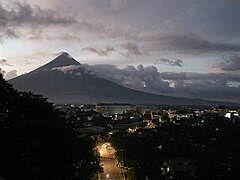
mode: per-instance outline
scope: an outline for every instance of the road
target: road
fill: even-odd
[[[101,158],[101,162],[100,163],[102,166],[104,170],[104,171],[101,176],[101,180],[124,180],[124,178],[123,173],[127,171],[119,167],[117,167],[117,161],[114,157],[115,150],[114,149],[110,144],[111,143],[104,143],[99,145],[98,144],[98,149],[100,153]]]

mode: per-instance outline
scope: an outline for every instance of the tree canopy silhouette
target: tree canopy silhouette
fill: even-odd
[[[78,139],[74,131],[66,125],[64,118],[60,118],[59,113],[53,108],[52,104],[48,103],[46,99],[39,95],[35,95],[30,92],[19,92],[4,80],[0,73],[0,177],[9,180],[20,179],[31,180],[35,180],[49,179],[53,180],[66,179],[76,179],[81,176],[81,179],[87,179],[98,170],[97,160],[93,152],[94,145],[90,139]],[[77,171],[81,173],[77,178],[76,174]]]

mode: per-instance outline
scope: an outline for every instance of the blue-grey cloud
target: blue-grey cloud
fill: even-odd
[[[13,26],[32,25],[39,26],[39,25],[43,26],[54,25],[60,25],[64,24],[65,25],[73,23],[77,23],[74,17],[67,17],[65,13],[65,15],[61,15],[60,11],[48,10],[44,10],[42,9],[38,6],[32,6],[29,4],[23,2],[17,1],[13,1],[15,2],[11,4],[12,5],[7,7],[0,3],[0,20],[1,18],[0,25],[3,26]]]
[[[22,36],[26,36],[26,34],[23,34],[22,31],[28,29],[28,31],[36,31],[36,28],[45,28],[49,26],[60,26],[64,25],[72,24],[76,23],[76,19],[72,16],[68,16],[67,14],[62,15],[60,12],[53,10],[46,10],[42,9],[38,6],[33,6],[24,2],[17,1],[13,1],[13,2],[7,5],[3,5],[0,1],[0,40],[3,42],[5,38],[19,38]]]
[[[240,31],[240,21],[238,17],[240,16],[239,7],[240,9],[240,4],[238,0],[210,0],[212,1],[207,0],[195,1],[182,0],[178,2],[180,3],[185,2],[185,9],[175,15],[174,13],[178,11],[175,9],[169,14],[171,14],[164,24],[168,30],[178,31],[189,31],[189,30],[198,34],[201,34],[210,38],[214,38],[221,39],[227,41],[239,37]],[[177,1],[172,1],[168,3],[172,5]]]
[[[160,58],[156,60],[155,63],[160,64],[164,64],[170,66],[175,66],[182,67],[183,65],[183,61],[180,59],[172,60],[165,58]]]
[[[86,51],[98,54],[100,56],[109,56],[110,54],[111,53],[115,51],[115,48],[113,47],[108,47],[105,49],[103,49],[95,47],[86,47],[82,49],[82,52]]]
[[[55,39],[70,40],[74,39],[80,41],[80,36],[76,35],[76,31],[93,32],[98,33],[106,27],[100,23],[90,23],[85,20],[81,19],[77,19],[77,14],[73,12],[67,11],[59,7],[56,9],[43,9],[39,6],[36,5],[34,6],[22,1],[15,1],[7,3],[9,5],[4,5],[0,1],[0,40],[2,41],[6,38],[15,38],[26,37],[26,36],[30,39],[45,39],[50,40]],[[60,33],[54,34],[42,31],[49,27],[55,27],[57,31],[68,28],[72,28],[73,33],[64,31]]]
[[[127,57],[139,56],[143,54],[151,55],[152,52],[170,51],[187,54],[222,52],[240,52],[240,44],[234,41],[228,42],[223,38],[219,40],[208,38],[207,34],[220,24],[218,29],[236,29],[240,28],[238,18],[233,18],[240,14],[233,3],[227,3],[222,1],[217,5],[221,11],[206,5],[215,3],[204,0],[204,3],[194,2],[190,2],[186,0],[179,1],[170,1],[162,0],[158,2],[154,1],[144,2],[146,1],[140,1],[136,8],[134,5],[136,0],[129,1],[125,0],[105,0],[101,3],[94,1],[90,2],[78,2],[70,1],[73,11],[67,11],[59,6],[58,9],[44,9],[36,5],[35,6],[19,1],[15,1],[7,6],[0,2],[0,41],[4,41],[4,37],[17,38],[27,34],[22,33],[23,29],[27,29],[34,32],[27,37],[30,39],[40,39],[53,40],[57,39],[64,40],[76,40],[80,41],[82,35],[81,31],[90,35],[95,34],[94,38],[117,39],[121,48],[126,52],[121,53]],[[206,22],[199,18],[204,15],[200,9],[203,5],[206,6],[206,13],[209,17],[210,24],[203,25],[205,31],[199,32],[193,28],[200,26],[195,25],[195,21],[187,18],[196,13],[198,19],[197,23]],[[125,8],[128,10],[122,14],[122,21],[116,22],[114,27],[110,23],[106,23],[102,18],[115,22],[115,16],[111,16],[111,9],[108,13],[104,13],[109,7],[118,8]],[[35,30],[39,28],[53,27],[51,26],[58,26],[55,28],[71,29],[72,32],[66,32],[54,34],[49,32]],[[160,27],[166,21],[168,22],[175,18],[180,21],[183,27],[180,31],[175,24],[175,20],[173,24],[175,31],[168,31],[168,26]],[[144,30],[135,30],[140,26],[139,21],[139,17],[133,15],[140,13],[145,8],[148,13],[143,17],[143,22]],[[84,9],[94,17],[94,22],[84,16],[80,17],[77,10],[78,8]],[[228,21],[222,21],[220,17],[225,17],[223,12],[229,12],[226,14]],[[213,12],[218,12],[220,21],[215,19]],[[155,27],[160,30],[157,33],[155,29],[150,29],[147,27]],[[128,28],[123,24],[133,24]],[[189,15],[182,12],[188,10]],[[158,16],[165,18],[159,20]],[[97,8],[93,6],[97,2]],[[172,9],[172,11],[166,11],[166,9]],[[125,22],[131,17],[131,21]],[[192,28],[186,28],[190,24]],[[204,34],[201,38],[198,34]],[[179,9],[173,8],[177,5]],[[239,37],[235,35],[231,38]],[[189,33],[190,30],[194,33]],[[103,10],[96,10],[100,8]],[[232,26],[235,28],[230,28]]]
[[[130,42],[128,42],[121,45],[121,47],[127,52],[122,53],[122,55],[124,55],[126,57],[130,58],[134,56],[138,56],[142,55],[142,53],[139,49],[138,45],[134,43]]]
[[[240,55],[229,55],[227,56],[228,55],[222,57],[223,60],[220,63],[220,68],[221,68],[226,71],[239,71],[240,69]]]
[[[185,33],[177,34],[165,34],[157,33],[155,34],[149,35],[142,37],[142,41],[145,45],[146,52],[147,51],[170,51],[181,52],[187,54],[193,54],[217,52],[239,52],[240,50],[240,45],[236,44],[233,44],[218,42],[211,41],[200,37],[195,34],[183,34]]]
[[[110,0],[111,9],[114,11],[119,12],[120,12],[124,11],[125,7],[128,5],[128,0]]]

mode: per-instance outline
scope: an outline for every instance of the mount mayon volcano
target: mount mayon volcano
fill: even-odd
[[[88,69],[73,58],[67,53],[62,53],[62,54],[50,62],[26,74],[17,77],[9,81],[15,88],[21,91],[31,91],[36,94],[41,94],[49,99],[49,101],[59,104],[82,104],[105,103],[121,103],[144,104],[156,104],[179,105],[210,105],[225,104],[221,102],[206,101],[199,99],[192,99],[171,97],[147,93],[127,88],[105,79],[99,77],[93,72]]]

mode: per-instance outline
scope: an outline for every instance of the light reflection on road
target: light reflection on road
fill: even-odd
[[[101,180],[123,180],[124,178],[122,173],[126,171],[118,167],[117,166],[117,161],[114,157],[115,151],[113,147],[112,147],[110,143],[104,143],[97,146],[97,147],[101,157],[101,161],[100,163],[104,170],[104,173],[102,173],[101,178]]]

